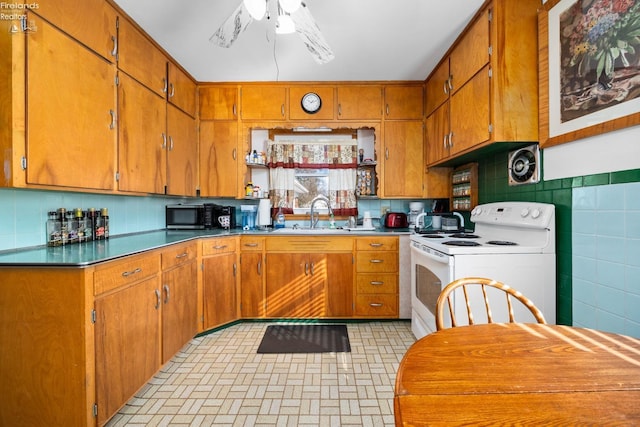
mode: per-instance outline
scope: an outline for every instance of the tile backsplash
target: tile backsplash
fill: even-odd
[[[573,325],[586,327],[640,337],[640,244],[640,181],[631,183],[591,186],[575,188],[573,192],[572,213]]]

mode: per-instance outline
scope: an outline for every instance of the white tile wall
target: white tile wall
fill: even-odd
[[[587,327],[629,335],[640,338],[640,274],[640,182],[631,183],[577,188],[573,190],[572,201],[572,241],[573,325],[583,327]]]

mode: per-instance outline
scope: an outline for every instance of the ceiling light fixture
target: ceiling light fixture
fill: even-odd
[[[253,18],[259,21],[265,16],[267,8],[267,0],[243,0],[245,6],[252,18]]]
[[[285,12],[290,14],[296,12],[301,5],[302,1],[300,0],[279,0],[279,3],[281,7]]]
[[[295,24],[289,14],[284,12],[278,15],[278,18],[276,24],[276,28],[275,30],[276,34],[291,34],[296,31]]]

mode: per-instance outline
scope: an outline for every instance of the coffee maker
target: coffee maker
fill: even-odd
[[[424,212],[424,203],[422,202],[410,202],[409,205],[409,213],[408,217],[409,225],[411,225],[412,226],[416,224],[416,219],[420,214]]]

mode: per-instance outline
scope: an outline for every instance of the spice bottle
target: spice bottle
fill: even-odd
[[[95,213],[94,230],[94,239],[97,240],[104,240],[104,221],[101,215],[101,211],[96,211]]]
[[[96,212],[95,208],[89,208],[87,211],[85,226],[87,241],[95,240],[95,230]]]
[[[48,214],[47,225],[46,223],[47,235],[47,246],[58,246],[62,244],[61,227],[58,215],[56,211],[50,211]]]
[[[68,243],[78,243],[78,224],[75,218],[74,211],[70,210],[66,212],[66,214],[68,233]]]
[[[66,209],[64,208],[59,208],[57,214],[60,222],[61,244],[64,245],[68,244],[69,240],[68,231],[68,224],[66,216]]]
[[[104,232],[104,239],[108,239],[109,237],[109,220],[108,209],[106,208],[102,208],[101,211],[101,215],[103,224]]]
[[[245,196],[250,197],[254,196],[253,195],[253,184],[250,180],[246,185],[245,190]]]
[[[74,215],[77,229],[77,242],[81,243],[86,241],[85,226],[86,228],[84,212],[79,208],[75,208]]]

